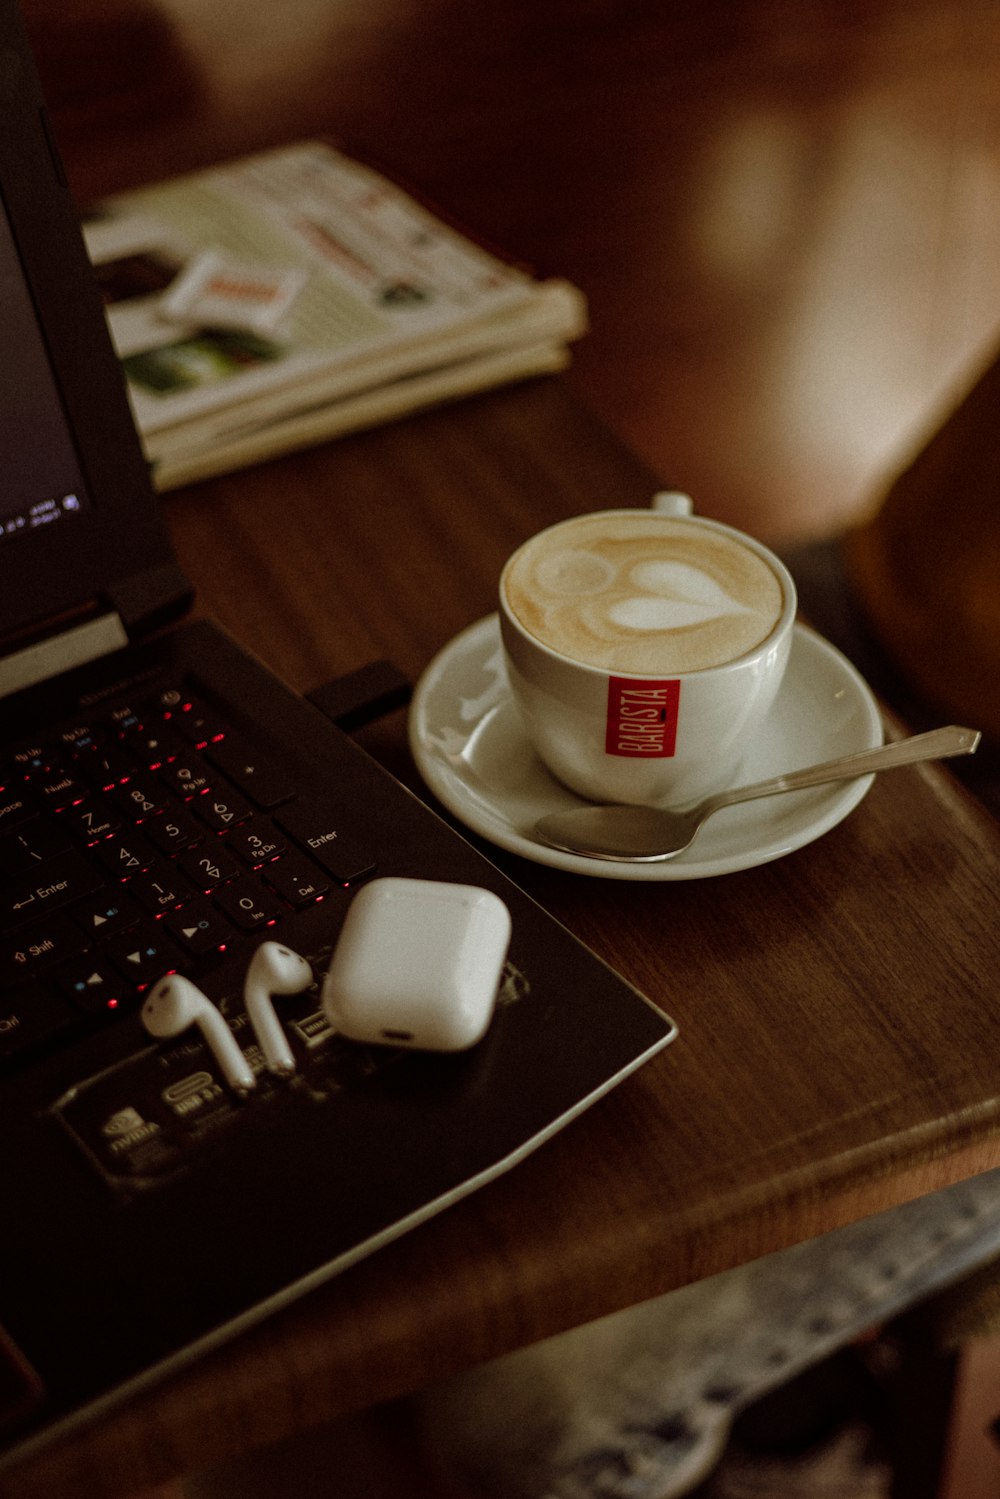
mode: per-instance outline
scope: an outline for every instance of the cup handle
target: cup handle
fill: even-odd
[[[681,491],[658,491],[653,497],[650,504],[650,508],[658,513],[679,518],[690,516],[693,512],[694,506],[691,497]]]

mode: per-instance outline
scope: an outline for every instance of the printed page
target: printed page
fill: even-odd
[[[532,307],[544,285],[483,250],[447,226],[385,179],[324,143],[306,143],[255,156],[110,199],[85,226],[88,247],[104,292],[112,335],[126,372],[135,418],[145,438],[244,402],[273,415],[266,398],[279,390],[306,404],[321,387],[325,400],[370,387],[383,377],[397,379],[440,363],[439,345],[454,358],[461,333],[469,331],[477,355],[488,345],[494,319],[500,343],[510,341],[512,321]],[[583,327],[582,298],[567,289],[564,338],[574,337]],[[529,315],[524,337],[534,339]]]

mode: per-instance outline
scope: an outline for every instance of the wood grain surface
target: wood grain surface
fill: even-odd
[[[1000,1015],[996,1007],[1000,842],[994,822],[936,767],[881,777],[854,816],[813,845],[767,867],[707,881],[650,885],[586,880],[500,854],[496,859],[562,921],[680,1022],[680,1040],[517,1170],[58,1451],[0,1488],[23,1499],[74,1492],[109,1496],[394,1395],[480,1360],[1000,1163]],[[490,610],[501,558],[523,535],[593,496],[641,502],[653,478],[571,402],[559,383],[544,380],[216,482],[169,501],[171,525],[204,607],[301,689],[385,654],[412,673],[462,625]],[[401,713],[365,732],[366,747],[415,786]]]

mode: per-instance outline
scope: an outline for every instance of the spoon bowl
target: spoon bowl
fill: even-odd
[[[539,841],[555,848],[594,859],[636,863],[662,863],[677,857],[691,845],[704,821],[722,808],[746,801],[926,761],[973,753],[981,738],[979,731],[959,726],[948,726],[873,749],[844,756],[751,785],[733,788],[713,795],[688,810],[632,805],[594,805],[546,815],[535,823],[534,832]]]

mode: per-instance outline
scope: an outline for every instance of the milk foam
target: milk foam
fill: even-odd
[[[611,671],[658,676],[702,670],[737,659],[763,642],[778,622],[785,604],[780,580],[764,558],[738,539],[699,523],[650,513],[611,512],[603,515],[583,516],[539,534],[518,551],[506,568],[503,585],[509,609],[528,632],[562,655]]]

